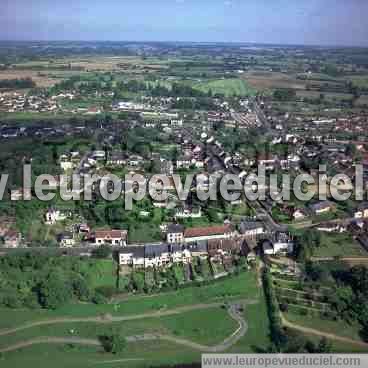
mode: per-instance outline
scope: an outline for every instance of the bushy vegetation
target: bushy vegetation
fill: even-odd
[[[97,260],[90,260],[80,259],[76,257],[58,257],[36,252],[29,253],[15,254],[5,256],[0,259],[0,273],[1,277],[0,290],[0,305],[11,308],[37,308],[56,309],[72,301],[91,301],[96,303],[100,303],[107,300],[104,298],[111,296],[111,293],[107,293],[105,289],[95,287],[93,280],[97,271]],[[115,285],[109,286],[114,289]]]
[[[34,81],[30,78],[22,78],[18,79],[8,79],[0,80],[0,90],[1,88],[8,89],[24,89],[37,87]]]
[[[279,305],[277,300],[276,295],[272,286],[272,281],[271,276],[268,270],[265,270],[263,274],[263,283],[264,291],[268,309],[268,314],[270,325],[270,332],[272,341],[275,345],[276,349],[280,350],[285,342],[286,337],[282,328],[282,321],[281,321]]]
[[[125,349],[126,345],[126,338],[117,330],[112,330],[111,332],[105,335],[99,337],[99,341],[100,340],[105,351],[109,353],[116,354],[120,353]]]
[[[235,257],[233,261],[233,265],[228,269],[228,273],[219,279],[215,279],[213,273],[212,268],[207,259],[195,258],[191,265],[175,265],[165,268],[158,268],[143,271],[135,270],[128,276],[122,277],[120,281],[124,291],[142,293],[156,293],[162,291],[164,292],[186,288],[193,286],[203,286],[218,282],[219,280],[230,279],[245,271],[247,265],[244,257]]]
[[[331,321],[352,327],[352,329],[359,330],[359,335],[368,342],[368,269],[363,266],[356,266],[352,268],[345,264],[340,262],[319,263],[307,261],[305,265],[305,277],[300,279],[294,278],[294,282],[278,275],[274,278],[273,283],[277,296],[277,300],[283,312],[288,312],[308,318],[308,317]]]

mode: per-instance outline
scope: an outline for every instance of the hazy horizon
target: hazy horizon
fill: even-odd
[[[61,3],[55,3],[48,0],[14,0],[10,2],[0,4],[0,40],[5,41],[85,41],[160,42],[236,43],[246,43],[284,45],[339,46],[368,46],[368,22],[364,19],[368,11],[368,2],[361,0],[323,0],[300,0],[296,2],[287,0],[275,0],[271,2],[266,0],[147,0],[123,1],[113,0],[102,2],[82,0],[76,1],[66,0]]]

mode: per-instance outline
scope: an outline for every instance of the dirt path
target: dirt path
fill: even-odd
[[[197,304],[197,305],[181,307],[170,310],[145,313],[137,315],[119,316],[112,316],[109,314],[107,314],[95,317],[75,318],[63,318],[65,317],[51,319],[47,319],[33,322],[25,324],[21,326],[9,329],[0,330],[0,336],[11,334],[18,332],[18,331],[31,328],[50,324],[67,323],[90,322],[98,323],[102,323],[121,322],[153,317],[153,318],[157,317],[168,316],[183,313],[189,311],[211,308],[220,307],[224,303],[214,303],[210,304]]]
[[[310,328],[298,325],[290,322],[282,315],[281,316],[283,326],[299,331],[303,333],[310,334],[322,337],[333,340],[351,344],[352,345],[354,345],[367,348],[368,350],[368,343],[344,337],[330,333],[324,332]]]
[[[15,344],[7,347],[0,350],[0,353],[2,353],[16,350],[36,344],[50,343],[53,344],[78,344],[94,346],[101,346],[100,342],[96,339],[91,339],[71,337],[64,338],[62,337],[37,337],[39,338],[34,338],[26,341],[22,341]]]
[[[188,340],[164,334],[148,334],[126,337],[127,342],[142,342],[156,340],[162,340],[167,341],[193,349],[202,352],[221,352],[226,350],[233,345],[247,333],[248,329],[248,325],[242,315],[238,310],[236,304],[231,304],[228,310],[230,317],[237,321],[239,326],[232,334],[219,344],[214,346],[207,346]],[[7,347],[0,349],[0,353],[12,351],[36,344],[48,343],[65,344],[78,344],[96,346],[101,346],[99,339],[92,339],[73,337],[38,337],[26,341],[22,341]],[[209,305],[198,305],[190,308],[190,310],[198,309],[202,309],[203,306],[209,307]],[[140,318],[145,318],[148,316],[158,316],[156,312],[156,314],[150,314],[140,315]],[[180,313],[184,308],[178,309],[171,311],[171,314]],[[220,303],[210,304],[213,306],[223,305]],[[167,311],[164,315],[162,312],[159,316],[169,315]],[[130,316],[134,318],[139,316]],[[185,310],[188,310],[188,306]],[[248,302],[249,304],[253,302]]]
[[[200,304],[189,306],[179,307],[174,309],[140,314],[139,315],[119,316],[111,316],[110,314],[102,315],[97,317],[75,318],[63,318],[47,319],[33,322],[9,329],[0,330],[0,336],[13,334],[19,331],[39,326],[62,323],[75,323],[84,322],[103,323],[120,322],[136,320],[147,318],[155,318],[174,315],[196,310],[200,310],[220,307],[224,305],[223,301],[214,303],[208,304]],[[239,303],[246,304],[254,304],[258,302],[257,300],[244,300]]]

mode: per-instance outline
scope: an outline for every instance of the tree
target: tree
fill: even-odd
[[[83,301],[87,301],[91,299],[92,292],[87,283],[85,279],[81,277],[78,277],[72,281],[72,285],[74,294],[76,295],[79,300]]]
[[[328,341],[327,338],[323,337],[320,341],[317,348],[317,352],[321,354],[327,353],[331,353],[332,349],[332,345],[331,342]]]
[[[294,89],[288,88],[282,88],[275,90],[273,94],[274,99],[282,101],[286,101],[295,100],[296,96],[296,92]]]
[[[144,277],[141,273],[137,272],[133,272],[131,276],[131,280],[130,283],[133,289],[139,292],[142,292],[145,284]]]
[[[55,273],[50,276],[40,283],[38,290],[39,297],[40,303],[44,308],[51,309],[56,309],[66,304],[71,300],[72,296],[72,290],[70,284],[62,277]]]
[[[112,331],[110,334],[102,336],[99,338],[105,351],[114,354],[121,353],[119,352],[125,351],[124,350],[126,346],[126,340],[125,338],[120,332],[116,331]]]

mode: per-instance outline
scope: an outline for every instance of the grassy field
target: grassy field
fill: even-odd
[[[148,295],[136,296],[128,297],[119,303],[102,305],[88,304],[78,304],[68,305],[55,311],[45,310],[22,310],[0,309],[0,329],[15,327],[24,323],[58,317],[86,317],[99,316],[108,313],[115,316],[138,314],[166,309],[170,309],[183,306],[201,303],[208,303],[225,300],[244,298],[248,299],[257,298],[259,294],[259,290],[257,284],[256,275],[252,272],[245,272],[231,278],[218,281],[206,286],[198,287],[190,287],[177,291],[167,293],[159,294],[153,297]]]
[[[0,365],[5,367],[20,368],[26,366],[30,368],[89,368],[99,366],[110,368],[115,367],[123,367],[132,368],[137,367],[158,366],[164,364],[172,364],[198,362],[200,361],[200,353],[194,352],[188,348],[180,347],[172,343],[160,341],[149,341],[144,344],[140,343],[130,344],[128,349],[123,353],[116,355],[104,354],[100,348],[84,347],[73,345],[51,345],[43,344],[8,353],[0,359]]]
[[[331,101],[335,100],[337,101],[350,99],[354,96],[351,94],[345,93],[327,92],[313,91],[299,90],[301,91],[297,91],[297,96],[303,98],[312,98],[316,99],[320,97],[321,93],[323,95],[325,99]]]
[[[91,281],[91,286],[94,288],[102,286],[115,286],[117,281],[117,264],[112,260],[97,260],[92,263],[84,263],[86,266],[86,272],[89,276]]]
[[[196,83],[193,87],[203,92],[207,93],[211,90],[213,94],[222,94],[226,96],[234,96],[232,95],[241,96],[255,95],[255,89],[250,86],[246,81],[239,79],[221,79],[219,80],[215,80],[206,82]]]
[[[314,256],[317,257],[332,257],[363,256],[367,256],[367,252],[361,247],[359,243],[348,234],[330,234],[322,233],[321,240],[321,246],[315,249]]]
[[[324,332],[335,334],[339,336],[345,337],[356,340],[361,341],[359,333],[360,326],[356,324],[349,324],[343,321],[335,321],[309,316],[301,315],[293,312],[289,312],[285,313],[285,317],[289,322],[294,323],[298,325],[307,327],[315,329],[319,331]]]
[[[99,362],[105,362],[104,366],[120,364],[126,367],[144,367],[162,364],[188,363],[200,360],[200,354],[187,348],[166,342],[154,341],[148,341],[144,343],[130,343],[125,351],[115,356],[101,353],[101,348],[92,348],[75,345],[36,345],[17,352],[4,353],[0,361],[12,367],[19,367],[26,362],[28,366],[40,368],[52,366],[56,368],[89,367]],[[235,322],[228,319],[224,311],[220,309],[213,309],[200,312],[186,313],[180,316],[166,317],[159,320],[147,319],[134,324],[126,323],[121,325],[122,331],[128,335],[130,331],[137,334],[141,329],[146,331],[150,328],[162,332],[170,332],[177,336],[208,344],[215,344],[232,332],[236,326]],[[263,297],[260,304],[246,307],[244,314],[249,326],[247,334],[235,345],[228,351],[234,353],[259,352],[270,344],[268,333],[268,322],[265,303]],[[100,327],[98,331],[94,325],[84,326],[74,324],[73,328],[77,331],[78,337],[86,334],[90,337],[97,333],[102,333],[106,331],[106,327]],[[69,326],[58,327],[55,331],[52,325],[41,331],[43,335],[57,336],[59,332],[64,337],[68,332]],[[135,361],[118,362],[123,359],[144,359]],[[64,333],[60,330],[64,328]]]
[[[356,104],[358,106],[364,105],[368,105],[368,96],[366,95],[361,96],[357,101]]]
[[[116,330],[120,330],[122,335],[127,336],[141,335],[147,333],[158,333],[175,336],[206,345],[214,345],[221,342],[235,331],[238,325],[228,314],[226,310],[217,307],[196,311],[192,311],[183,313],[176,315],[157,318],[146,318],[138,320],[106,324],[87,322],[77,322],[45,325],[22,330],[14,334],[4,336],[0,336],[0,349],[20,341],[24,341],[38,336],[51,337],[65,337],[96,338],[110,332],[113,327]]]
[[[355,86],[360,87],[367,88],[368,86],[368,75],[364,74],[363,75],[359,75],[349,76],[343,79],[347,79],[351,81],[352,81]]]
[[[247,73],[243,73],[242,77],[250,86],[258,90],[263,91],[267,91],[279,88],[293,88],[299,90],[305,89],[305,82],[283,73],[275,72],[251,72]]]
[[[259,304],[246,306],[243,313],[249,327],[247,334],[229,350],[233,352],[256,352],[270,343],[266,306],[263,296],[257,285],[256,275],[250,272],[241,274],[233,278],[220,281],[208,286],[194,287],[156,296],[131,297],[115,305],[94,306],[90,305],[73,305],[56,312],[1,310],[0,317],[2,319],[1,328],[13,326],[26,322],[63,315],[78,317],[108,312],[114,315],[127,315],[173,308],[180,306],[229,300],[233,298],[242,299],[259,299]],[[110,331],[111,327],[119,328],[125,336],[138,335],[144,333],[164,333],[207,345],[214,345],[221,342],[235,331],[238,325],[228,314],[224,308],[212,307],[206,309],[181,313],[176,315],[115,323],[99,324],[90,322],[53,324],[31,328],[19,331],[15,334],[0,337],[0,347],[22,340],[38,336],[73,336],[94,338]],[[71,344],[61,345],[37,345],[14,352],[5,353],[0,358],[0,366],[19,367],[25,365],[40,368],[52,366],[56,368],[88,367],[104,362],[104,366],[144,367],[165,364],[189,363],[200,360],[200,353],[185,347],[162,341],[148,341],[144,343],[129,343],[125,351],[116,355],[102,353],[100,348],[85,347]],[[120,361],[124,359],[142,359],[137,361],[131,360],[126,362]]]
[[[30,78],[36,83],[37,87],[50,87],[54,85],[59,82],[61,81],[57,79],[50,77],[39,72],[34,70],[28,70],[26,69],[22,70],[18,69],[14,70],[8,70],[0,71],[0,79],[9,79],[26,78]]]
[[[265,300],[262,293],[261,299],[259,304],[250,305],[245,308],[244,315],[245,319],[248,323],[248,331],[246,335],[241,339],[234,346],[230,348],[228,352],[235,353],[248,353],[261,352],[269,346],[270,346],[271,342],[269,334],[269,321],[267,315],[267,308]]]

